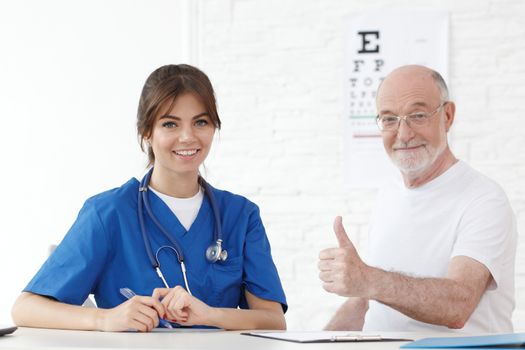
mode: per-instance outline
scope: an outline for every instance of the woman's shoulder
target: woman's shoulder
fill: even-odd
[[[131,178],[129,181],[118,187],[107,190],[97,194],[87,199],[84,206],[92,206],[98,209],[113,208],[119,208],[123,206],[136,206],[139,183],[137,179]]]

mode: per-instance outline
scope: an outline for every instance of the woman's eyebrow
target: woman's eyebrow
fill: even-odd
[[[171,114],[167,114],[162,116],[158,119],[170,119],[181,120],[181,118],[175,115]],[[204,116],[208,116],[210,115],[206,112],[202,112],[202,113],[196,115],[192,117],[192,119],[196,119],[201,117]]]

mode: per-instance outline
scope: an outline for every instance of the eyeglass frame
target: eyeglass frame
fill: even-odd
[[[400,126],[401,120],[404,120],[407,125],[412,128],[412,125],[415,125],[417,127],[421,127],[427,125],[428,121],[443,107],[451,101],[444,101],[433,111],[428,113],[422,112],[418,112],[406,115],[396,115],[388,116],[388,118],[397,118],[397,126],[393,129],[386,130],[382,128],[380,123],[382,119],[387,117],[382,117],[378,114],[376,117],[376,123],[378,127],[381,132],[386,132],[397,131]],[[416,124],[410,124],[410,123],[408,118],[417,114],[425,114],[427,117],[425,124],[418,125]]]

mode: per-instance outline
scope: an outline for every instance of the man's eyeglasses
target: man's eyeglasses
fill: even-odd
[[[424,112],[418,112],[407,115],[402,116],[392,115],[385,115],[383,116],[379,115],[375,118],[378,126],[381,131],[395,131],[399,128],[400,122],[402,119],[412,128],[416,128],[426,126],[433,115],[434,116],[442,107],[448,103],[448,101],[444,101],[433,111],[428,113]]]

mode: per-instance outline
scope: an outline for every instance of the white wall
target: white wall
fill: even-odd
[[[189,35],[186,4],[181,1],[70,1],[66,0],[26,1],[0,1],[0,91],[2,170],[0,174],[2,193],[0,200],[0,236],[0,262],[3,286],[0,290],[0,323],[9,322],[12,302],[46,258],[48,244],[59,242],[74,220],[83,202],[88,196],[121,184],[130,178],[141,175],[145,162],[136,138],[135,123],[138,100],[143,83],[151,71],[162,64],[186,60],[192,55],[186,39]]]
[[[220,112],[224,122],[221,142],[209,167],[216,185],[243,193],[258,203],[272,243],[274,256],[282,277],[290,306],[287,316],[289,329],[318,329],[325,324],[343,299],[322,291],[316,267],[318,250],[337,244],[331,229],[333,217],[342,213],[347,228],[356,243],[365,248],[367,224],[375,191],[358,190],[348,191],[343,188],[343,94],[344,16],[361,11],[387,11],[396,9],[444,10],[450,12],[450,54],[449,85],[457,105],[457,119],[450,136],[457,156],[499,182],[506,190],[518,219],[518,230],[525,234],[525,70],[525,1],[453,0],[429,1],[348,0],[330,1],[306,0],[200,0],[200,65],[210,76],[218,91]],[[518,249],[517,272],[517,310],[514,315],[516,329],[525,330],[525,246],[521,237]]]
[[[184,60],[196,63],[209,75],[216,88],[223,128],[207,163],[208,177],[216,186],[246,195],[259,204],[289,301],[288,324],[290,329],[321,329],[343,299],[324,292],[318,280],[316,267],[318,250],[336,244],[331,228],[333,217],[341,213],[353,240],[363,248],[366,243],[367,222],[374,199],[374,190],[343,190],[343,19],[346,14],[365,10],[414,9],[436,9],[450,11],[450,88],[458,106],[457,119],[451,135],[457,155],[499,182],[506,189],[518,218],[518,230],[525,231],[525,127],[521,121],[525,113],[525,70],[522,64],[525,60],[525,2],[507,0],[421,1],[353,0],[326,1],[310,0],[196,0],[183,3],[161,2],[66,2],[0,2],[0,43],[5,43],[0,58],[0,105],[3,135],[1,142],[5,161],[0,180],[5,187],[0,202],[1,227],[0,264],[5,282],[1,290],[0,321],[9,319],[10,304],[43,260],[47,243],[59,241],[72,222],[86,196],[119,184],[141,171],[144,159],[138,150],[133,123],[140,88],[147,74],[159,64]],[[516,329],[525,330],[525,248],[521,238],[518,249]]]

